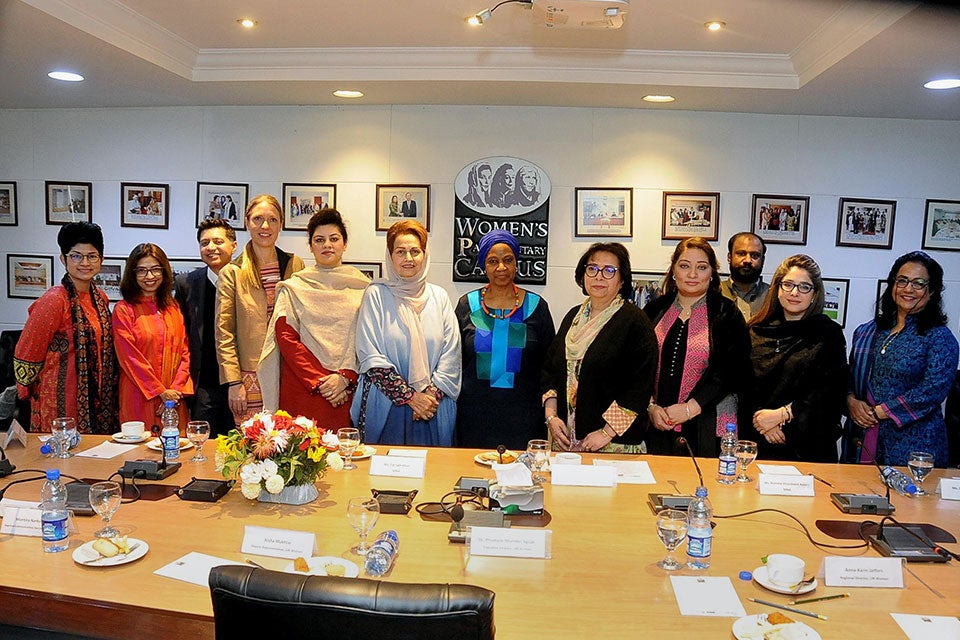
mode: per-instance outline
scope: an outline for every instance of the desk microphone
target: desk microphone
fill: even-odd
[[[678,447],[685,447],[694,465],[698,475],[701,487],[703,487],[704,483],[701,471],[687,439],[683,436],[677,437],[676,443]]]
[[[506,449],[505,445],[501,444],[497,446],[496,450],[498,454],[499,458],[499,463],[503,465],[503,455],[506,451]]]

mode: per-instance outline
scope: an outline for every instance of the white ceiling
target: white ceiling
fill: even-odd
[[[486,0],[0,0],[0,108],[32,108],[194,105],[346,104],[331,94],[337,87],[363,90],[365,97],[349,104],[457,104],[615,107],[960,120],[960,89],[935,93],[921,87],[929,78],[960,75],[960,13],[950,4],[867,0],[633,0],[622,30],[550,30],[533,24],[533,12],[516,3],[501,6],[483,28],[468,27],[463,18],[492,4]],[[84,83],[68,84],[47,79],[46,72],[63,67],[87,76]],[[670,93],[678,99],[670,105],[650,105],[639,100],[648,93]],[[704,21],[725,20],[728,29],[715,33],[703,28]],[[245,31],[235,21],[247,15],[259,21],[257,29]]]

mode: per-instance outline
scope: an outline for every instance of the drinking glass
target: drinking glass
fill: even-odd
[[[52,438],[54,441],[53,447],[54,453],[53,457],[66,459],[74,456],[69,450],[77,434],[75,418],[59,417],[52,420]]]
[[[535,483],[542,483],[545,479],[542,474],[548,467],[551,451],[551,445],[549,441],[544,439],[533,439],[528,442],[527,448],[527,452],[532,459],[534,473],[532,478]]]
[[[747,468],[753,463],[757,456],[758,451],[756,442],[747,440],[739,440],[737,444],[737,449],[736,453],[739,471],[736,481],[743,483],[748,483],[754,480],[747,475]]]
[[[365,556],[370,547],[367,543],[367,535],[377,522],[380,511],[379,503],[376,499],[369,497],[358,497],[349,499],[347,506],[347,518],[349,523],[359,536],[359,543],[351,549],[356,554]]]
[[[916,483],[918,496],[928,494],[922,488],[922,484],[927,475],[934,469],[934,455],[928,452],[914,451],[909,454],[908,467]]]
[[[354,453],[360,444],[360,437],[359,430],[355,428],[340,428],[337,432],[340,450],[344,454],[345,458],[343,470],[352,470],[357,468],[352,459]]]
[[[210,424],[206,421],[191,421],[187,423],[186,432],[188,439],[197,447],[197,453],[190,460],[190,462],[199,463],[207,461],[209,459],[203,455],[202,450],[203,445],[208,439],[210,435]]]
[[[109,524],[111,518],[120,506],[122,496],[121,487],[117,482],[109,481],[93,483],[89,490],[89,500],[93,509],[102,519],[106,526],[93,534],[98,538],[109,538],[119,536],[121,532]]]
[[[686,565],[681,562],[674,556],[674,552],[686,538],[687,532],[687,513],[682,511],[671,509],[666,509],[659,512],[657,518],[657,535],[668,551],[664,559],[657,563],[658,567],[670,571],[682,568]]]

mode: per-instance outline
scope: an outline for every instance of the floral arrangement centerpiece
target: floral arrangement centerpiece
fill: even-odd
[[[258,413],[228,433],[217,437],[217,462],[224,478],[240,480],[242,493],[247,499],[298,504],[311,501],[318,496],[314,483],[328,468],[336,471],[342,469],[344,463],[338,452],[339,441],[335,433],[317,426],[312,419],[301,416],[294,418],[284,411]],[[294,498],[280,497],[285,493],[289,494],[295,488],[305,489],[309,500],[298,501]]]

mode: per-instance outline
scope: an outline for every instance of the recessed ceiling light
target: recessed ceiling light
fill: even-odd
[[[924,87],[928,89],[934,89],[938,90],[960,88],[960,78],[942,78],[944,79],[933,80],[924,84]]]
[[[364,94],[360,91],[352,90],[337,90],[333,92],[333,96],[334,95],[341,98],[358,98],[363,97]]]
[[[251,29],[255,27],[258,23],[254,20],[249,18],[237,19],[237,23],[247,29]]]
[[[714,31],[718,31],[722,29],[726,26],[726,23],[722,21],[709,21],[703,24],[709,30]]]
[[[668,95],[663,95],[651,94],[643,97],[642,99],[645,101],[655,103],[665,103],[672,102],[676,99],[672,96]]]
[[[83,76],[76,73],[64,71],[53,71],[46,74],[52,79],[69,82],[80,82],[85,79]]]

